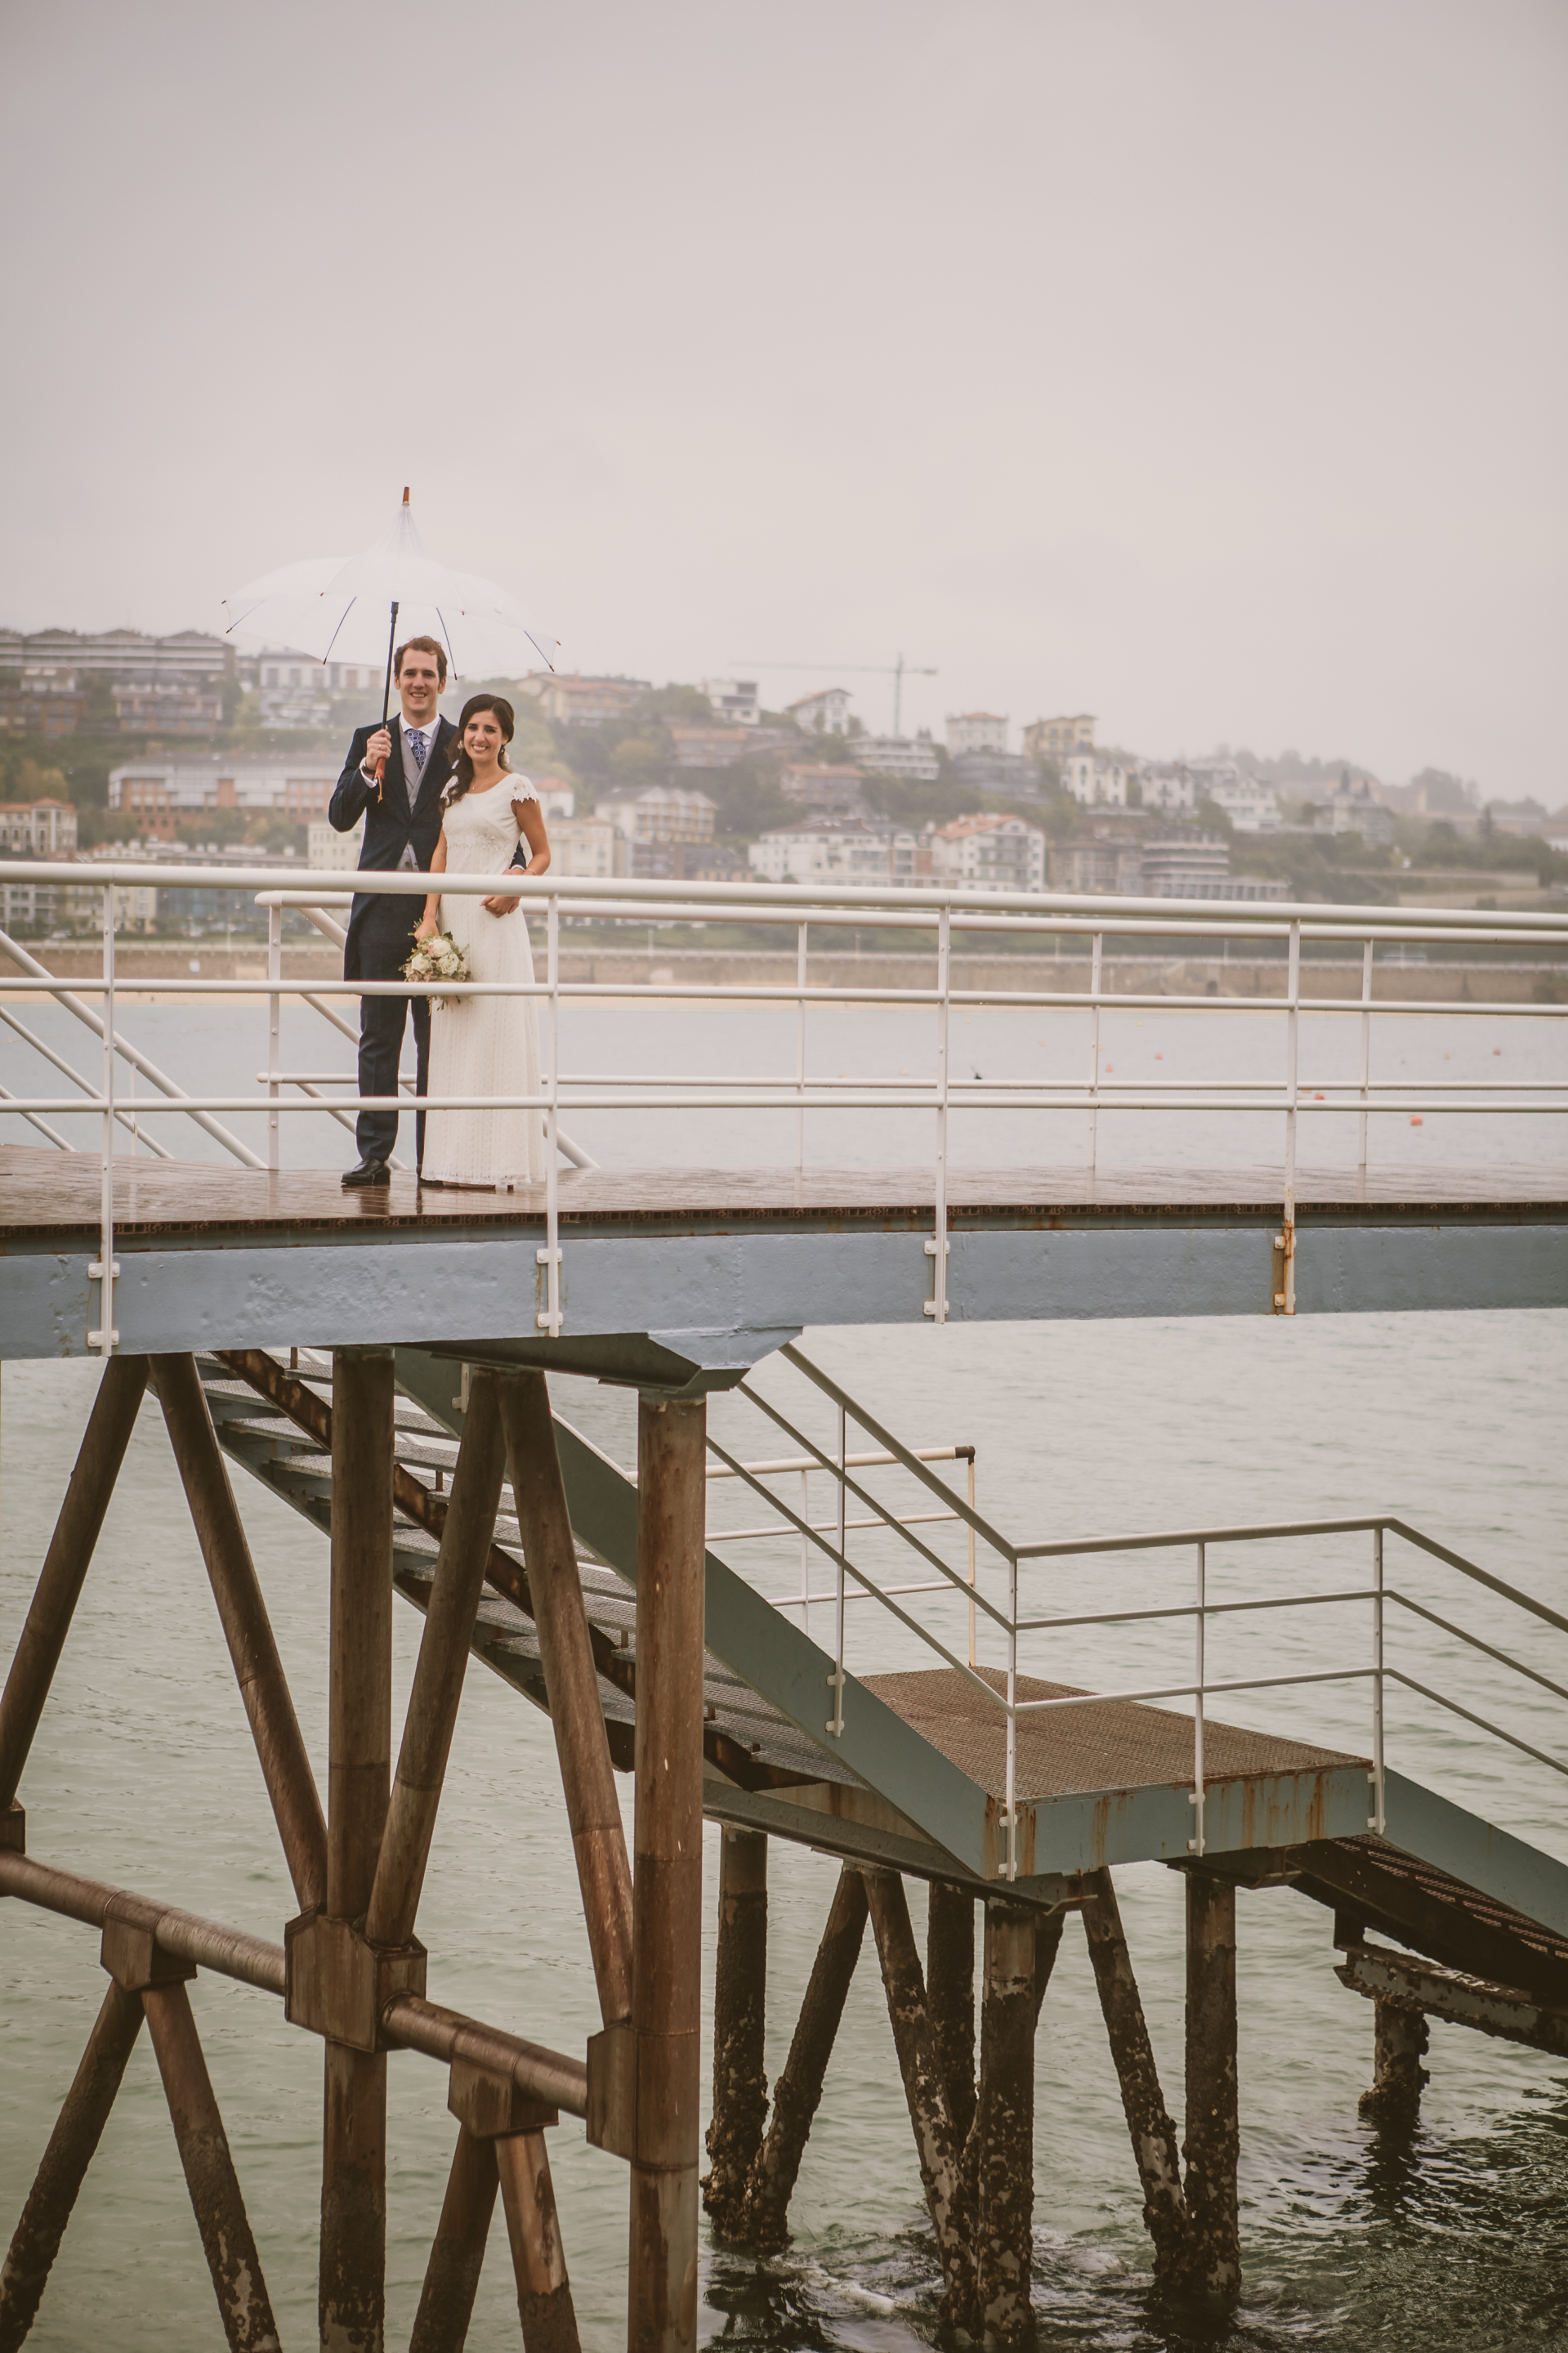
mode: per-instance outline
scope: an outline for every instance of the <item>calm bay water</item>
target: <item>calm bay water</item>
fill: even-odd
[[[1284,1890],[1239,1899],[1245,2297],[1235,2321],[1209,2327],[1163,2312],[1152,2297],[1135,2178],[1079,1927],[1070,1921],[1041,2021],[1037,2095],[1036,2303],[1047,2347],[1493,2348],[1568,2345],[1568,2066],[1437,2026],[1422,2125],[1407,2142],[1378,2136],[1354,2112],[1371,2069],[1371,2010],[1333,1978],[1331,1915]],[[977,1442],[982,1506],[1009,1530],[1048,1535],[1390,1508],[1559,1609],[1568,1603],[1560,1470],[1568,1409],[1568,1317],[1544,1314],[816,1332],[804,1345],[912,1443]],[[24,1786],[34,1852],[275,1936],[293,1905],[168,1443],[153,1409],[143,1411]],[[932,2340],[938,2286],[879,1978],[868,1943],[795,2196],[788,2255],[762,2266],[704,2244],[703,2335],[764,2348],[906,2348]],[[597,2022],[548,1723],[479,1669],[468,1686],[421,1920],[436,1998],[570,2049]],[[158,2353],[213,2344],[215,2312],[150,2051],[139,2050],[88,2181],[32,2341]],[[320,2056],[264,1997],[204,1976],[194,2000],[287,2346],[313,2337]],[[0,1924],[0,2224],[17,2212],[102,1992],[92,1932],[12,1905]],[[9,1656],[68,1476],[96,1376],[87,1365],[6,1366],[0,1430],[0,1645]],[[1560,1780],[1415,1701],[1393,1702],[1390,1761],[1568,1859]],[[405,2342],[453,2141],[440,2069],[408,2056],[392,2065],[388,2344]],[[256,1558],[318,1773],[325,1774],[326,1545],[279,1503],[241,1487]],[[584,2343],[605,2353],[624,2342],[625,2177],[569,2127],[552,2139]],[[788,1067],[785,1024],[616,1010],[580,1018],[597,1067]],[[1153,1866],[1119,1874],[1124,1912],[1170,2105],[1181,2116],[1181,1881]],[[773,1846],[769,2070],[780,2069],[837,1868],[806,1851]],[[604,1160],[776,1157],[780,1121],[693,1122],[666,1113],[648,1123],[579,1123]],[[259,1062],[259,1012],[237,1060],[210,1009],[159,1007],[127,1017],[131,1032],[185,1082],[236,1089]],[[1483,1076],[1499,1044],[1527,1076],[1551,1074],[1546,1024],[1418,1024],[1392,1047]],[[1439,1642],[1416,1654],[1444,1687],[1553,1750],[1564,1746],[1552,1704],[1526,1709],[1507,1677]],[[917,1125],[848,1116],[812,1124],[812,1158],[864,1165],[927,1157]],[[833,1071],[918,1064],[925,1025],[861,1015],[833,1032]],[[1409,1575],[1412,1589],[1563,1680],[1568,1646],[1491,1617],[1472,1590]],[[1226,1713],[1364,1746],[1364,1697],[1333,1685],[1293,1710],[1239,1702]],[[1126,1018],[1126,1055],[1230,1050],[1228,1071],[1248,1067],[1260,1024],[1166,1025],[1176,1049]],[[557,1407],[627,1461],[633,1407],[620,1393],[561,1383]],[[498,2232],[469,2342],[514,2344],[517,2320]],[[1013,1113],[960,1157],[1080,1157],[1081,1122],[1048,1148]],[[1171,1157],[1169,1122],[1101,1123],[1108,1157]],[[1076,1569],[1040,1585],[1050,1608],[1105,1606],[1105,1572]],[[1358,1579],[1350,1554],[1314,1548],[1290,1568],[1306,1585]],[[1156,1597],[1184,1599],[1189,1563],[1157,1570],[1147,1557],[1119,1574]],[[770,1591],[792,1587],[789,1546],[752,1548],[742,1564]],[[910,1654],[861,1617],[850,1664],[895,1665]],[[1264,1555],[1217,1560],[1238,1596],[1282,1571]],[[981,1034],[1010,1070],[1048,1032],[1030,1019],[1009,1044],[994,1023]],[[1378,1130],[1384,1156],[1432,1150],[1432,1122]],[[396,1706],[406,1697],[419,1626],[397,1612]],[[1270,1155],[1232,1130],[1182,1155]],[[34,1085],[37,1065],[13,1045],[0,1054],[0,1082]],[[714,1426],[756,1446],[745,1407],[718,1400]],[[1479,1160],[1491,1139],[1470,1120],[1464,1148],[1443,1128],[1444,1156]],[[1130,1644],[1113,1655],[1139,1675],[1171,1655]],[[1364,1613],[1350,1630],[1269,1639],[1363,1645]],[[307,1029],[298,1067],[334,1067]],[[1092,1641],[1058,1671],[1101,1672]],[[292,1158],[328,1156],[298,1124]],[[1351,1123],[1333,1122],[1321,1147],[1340,1157]],[[61,1017],[46,1008],[36,1020],[63,1050]],[[1528,1137],[1561,1154],[1545,1119]]]

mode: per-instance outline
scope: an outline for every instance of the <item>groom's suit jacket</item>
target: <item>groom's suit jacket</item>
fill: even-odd
[[[393,745],[380,790],[361,773],[368,740],[383,723],[375,720],[357,729],[328,809],[333,829],[348,833],[364,812],[365,830],[359,862],[360,871],[396,871],[411,845],[418,869],[427,872],[440,837],[443,816],[441,791],[452,772],[452,750],[458,732],[449,719],[439,717],[412,807],[405,777],[402,730],[396,713],[387,722]],[[344,953],[344,978],[391,979],[398,976],[425,908],[421,896],[365,895],[354,896]]]

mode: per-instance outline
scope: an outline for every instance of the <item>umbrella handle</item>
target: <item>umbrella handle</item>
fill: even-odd
[[[385,755],[382,755],[376,762],[374,773],[377,787],[377,799],[379,803],[384,798],[382,786],[386,765]]]

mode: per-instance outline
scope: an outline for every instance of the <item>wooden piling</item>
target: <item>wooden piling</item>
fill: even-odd
[[[141,1998],[164,2088],[184,2170],[230,2353],[279,2353],[278,2332],[229,2147],[206,2068],[184,1982],[146,1988]]]
[[[515,2274],[525,2353],[579,2353],[579,2337],[561,2235],[543,2131],[534,2130],[498,2137],[493,2144]]]
[[[544,1374],[526,1372],[499,1384],[500,1406],[531,1596],[604,2023],[608,2026],[630,2017],[632,2008],[632,1879]],[[639,1717],[641,1711],[641,1651],[639,1643]],[[700,1690],[694,1715],[701,1725]]]
[[[143,1356],[111,1356],[104,1369],[65,1497],[0,1699],[0,1812],[14,1800],[145,1390],[149,1360]]]
[[[333,1357],[331,1560],[327,1914],[350,1923],[363,1918],[371,1895],[387,1811],[391,1725],[394,1363],[391,1352],[339,1350]],[[365,2052],[329,2039],[325,2046],[322,2196],[319,2305],[322,2353],[381,2353],[384,2338],[385,2211],[385,2052]]]
[[[804,2150],[821,2098],[826,2069],[862,1944],[868,1912],[866,1883],[858,1868],[843,1866],[808,1983],[786,2064],[774,2087],[773,2114],[765,2139],[753,2166],[743,2211],[732,2227],[734,2237],[762,2252],[780,2248],[787,2242],[787,2212]]]
[[[1430,2076],[1421,2063],[1430,2047],[1427,2017],[1418,2010],[1378,1997],[1374,2000],[1374,2079],[1372,2086],[1361,2095],[1357,2107],[1362,2115],[1390,2125],[1409,2127],[1418,2117],[1421,2094]]]
[[[673,2353],[694,2345],[696,2329],[701,1936],[702,1747],[704,1642],[705,1403],[661,1399],[645,1393],[639,1397],[638,1441],[633,2020],[637,2096],[631,2199],[628,2345],[632,2353]]]
[[[868,1870],[865,1874],[868,1908],[879,1953],[894,2041],[914,2135],[921,2175],[947,2286],[947,2316],[955,2326],[963,2327],[973,2295],[973,2248],[962,2208],[959,2148],[935,2053],[921,1970],[901,1878],[889,1870]]]
[[[1174,2283],[1184,2277],[1188,2234],[1176,2132],[1164,2101],[1110,1872],[1103,1868],[1082,1874],[1082,1913],[1102,2011],[1118,2076],[1131,2146],[1144,2195],[1143,2217],[1153,2244],[1155,2278]]]
[[[725,1826],[721,1835],[719,1921],[715,1969],[712,2115],[705,2143],[713,2165],[701,2185],[704,2205],[717,2232],[730,2239],[742,2232],[747,2189],[763,2144],[768,2105],[764,2054],[768,1907],[766,1833]]]
[[[28,2335],[85,2174],[100,2139],[144,2015],[140,1999],[110,1981],[81,2060],[55,2125],[0,2273],[0,2353],[15,2353]]]
[[[1231,2299],[1240,2291],[1240,2266],[1237,2200],[1238,2121],[1235,1883],[1201,1870],[1186,1871],[1185,2188],[1189,2240],[1185,2281],[1190,2289],[1210,2297]]]
[[[451,1490],[385,1824],[366,1917],[365,1936],[373,1945],[403,1946],[412,1936],[454,1731],[505,1469],[505,1447],[493,1377],[479,1371],[472,1378],[469,1404]]]
[[[1031,2333],[1032,2225],[1034,2193],[1036,1910],[998,1897],[985,1901],[981,2067],[977,2111],[978,2162],[973,2333],[1012,2346]]]
[[[231,1657],[300,1911],[321,1905],[326,1893],[326,1827],[319,1795],[253,1562],[194,1356],[187,1354],[153,1356],[152,1372]]]
[[[975,2082],[974,1894],[971,1888],[934,1880],[929,1889],[926,1987],[936,2058],[959,2144],[964,2144],[974,2119],[977,2094]]]
[[[408,2353],[463,2353],[482,2266],[499,2183],[494,2143],[460,2127],[443,2206],[426,2269]]]

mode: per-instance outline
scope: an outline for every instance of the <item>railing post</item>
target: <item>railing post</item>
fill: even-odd
[[[278,1107],[279,1092],[278,1074],[280,1067],[280,1004],[282,908],[273,903],[268,909],[268,1168],[275,1171],[280,1166],[280,1120]]]
[[[924,1313],[940,1324],[947,1320],[948,1217],[947,1212],[948,1087],[951,910],[944,904],[939,914],[938,941],[937,1106],[934,1225],[934,1237],[926,1246],[933,1260],[932,1297],[924,1303]]]
[[[1384,1773],[1384,1527],[1380,1523],[1373,1531],[1373,1769],[1371,1777],[1373,1801],[1368,1831],[1382,1837],[1385,1825]]]
[[[1201,1539],[1196,1546],[1194,1698],[1194,1784],[1192,1800],[1194,1810],[1194,1834],[1188,1841],[1188,1852],[1200,1857],[1205,1852],[1204,1734],[1205,1730],[1205,1625],[1206,1546]]]
[[[1293,1315],[1295,1309],[1296,1182],[1299,1073],[1299,1014],[1301,932],[1299,919],[1290,923],[1289,937],[1287,1029],[1286,1116],[1283,1221],[1284,1230],[1283,1266],[1284,1314]]]
[[[1018,1595],[1018,1561],[1016,1553],[1008,1556],[1009,1583],[1009,1620],[1007,1632],[1006,1694],[1007,1698],[1005,1776],[1007,1820],[1007,1876],[1010,1882],[1017,1878],[1019,1868],[1016,1831],[1016,1675]]]
[[[115,1135],[115,887],[108,881],[103,885],[102,931],[105,989],[103,1025],[101,1170],[100,1195],[100,1248],[99,1260],[89,1267],[89,1278],[98,1280],[100,1290],[100,1319],[98,1327],[87,1334],[88,1345],[106,1357],[112,1354],[120,1336],[114,1324],[114,1282],[119,1270],[114,1259],[113,1169]]]
[[[802,1606],[802,1629],[809,1637],[809,1595],[812,1563],[812,1547],[809,1536],[803,1531],[799,1539],[800,1570]],[[803,1522],[809,1523],[809,1470],[800,1472],[800,1515]]]
[[[805,996],[808,973],[808,924],[803,921],[797,928],[797,1094],[800,1099],[796,1120],[797,1171],[804,1170],[805,1113],[804,1101],[806,1071],[806,1004]]]
[[[535,1256],[546,1271],[545,1307],[536,1314],[536,1325],[556,1338],[563,1327],[558,1188],[558,1118],[560,1029],[559,899],[552,894],[547,902],[547,943],[548,1021],[550,1066],[547,1088],[546,1133],[546,1242]]]
[[[1097,1162],[1100,1018],[1100,999],[1102,983],[1103,959],[1103,934],[1096,933],[1092,938],[1090,983],[1091,999],[1091,1066],[1089,1077],[1089,1165],[1091,1175],[1096,1171]]]
[[[1373,954],[1373,940],[1369,936],[1363,944],[1361,1030],[1361,1108],[1359,1116],[1358,1174],[1364,1187],[1368,1155],[1368,1120],[1367,1104],[1370,1079],[1371,1013]]]
[[[967,1500],[972,1513],[976,1507],[976,1450],[972,1446],[969,1451],[967,1471]],[[976,1559],[974,1529],[972,1525],[967,1527],[967,1581],[973,1591],[976,1584]],[[968,1663],[973,1669],[976,1664],[976,1615],[974,1604],[972,1599],[968,1605]]]
[[[838,1409],[837,1526],[837,1597],[835,1650],[835,1671],[830,1680],[834,1694],[834,1713],[826,1728],[833,1737],[841,1737],[844,1726],[843,1707],[846,1632],[846,1573],[844,1563],[847,1537],[847,1414],[842,1405]]]

